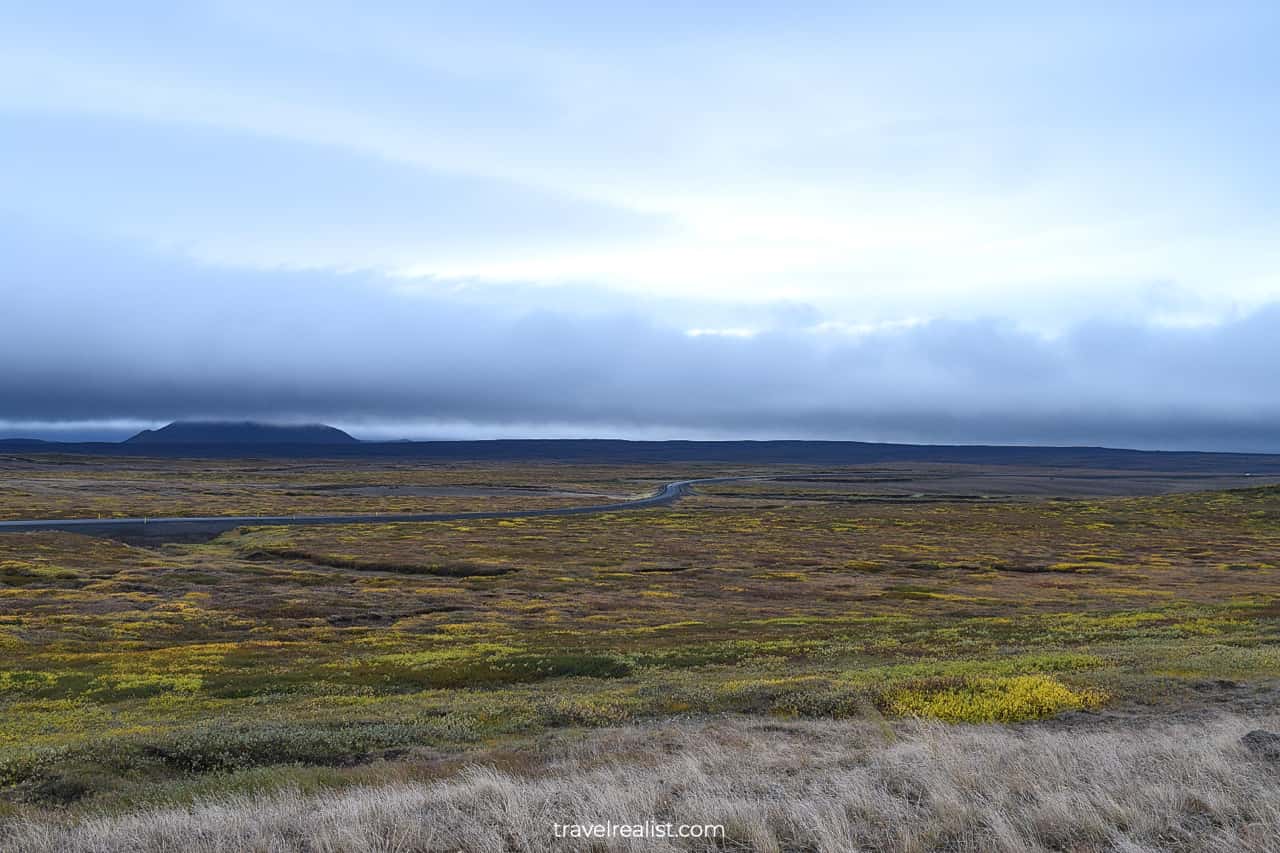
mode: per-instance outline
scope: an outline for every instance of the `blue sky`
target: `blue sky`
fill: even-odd
[[[0,434],[110,435],[180,417],[321,418],[369,436],[614,435],[644,437],[786,437],[1083,443],[1280,450],[1280,382],[1272,369],[1280,301],[1280,171],[1273,158],[1280,127],[1276,4],[723,4],[123,3],[0,4],[0,365]]]

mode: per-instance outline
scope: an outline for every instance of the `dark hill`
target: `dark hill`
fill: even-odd
[[[521,440],[370,442],[356,440],[335,429],[338,438],[290,440],[273,428],[256,425],[255,437],[233,440],[225,437],[227,425],[221,425],[220,437],[168,439],[173,425],[120,443],[0,443],[0,452],[225,458],[266,457],[293,458],[392,458],[442,461],[640,463],[668,464],[697,463],[848,465],[896,462],[955,463],[982,465],[1015,465],[1145,471],[1280,474],[1280,454],[1144,451],[1087,447],[905,445],[830,441],[719,441]]]
[[[859,465],[896,462],[1048,467],[1225,474],[1280,475],[1280,454],[1146,451],[1092,447],[1067,447],[883,444],[841,441],[634,441],[612,440],[515,440],[362,442],[335,428],[321,425],[286,426],[251,423],[178,422],[154,431],[145,431],[122,443],[0,440],[0,454],[82,454],[134,457],[241,458],[385,458],[442,461],[630,463],[661,464],[702,463],[832,465]]]
[[[301,444],[355,444],[358,440],[341,430],[321,424],[283,425],[252,422],[175,422],[156,430],[144,430],[125,441],[131,444],[242,444],[265,445]]]

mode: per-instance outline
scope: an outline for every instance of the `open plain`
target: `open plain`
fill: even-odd
[[[694,849],[1258,849],[1277,843],[1276,758],[1239,740],[1250,729],[1273,727],[1280,670],[1280,492],[1272,478],[1215,472],[891,462],[860,465],[446,463],[405,460],[182,460],[24,454],[0,459],[0,511],[6,518],[518,511],[641,499],[674,480],[726,476],[667,506],[577,515],[289,526],[251,525],[180,541],[95,538],[57,530],[0,534],[0,848],[67,850],[166,849],[176,834],[201,832],[184,849],[543,849],[554,819],[693,819],[726,823],[726,839],[663,843]],[[1134,794],[1134,782],[1160,765],[1186,782]],[[307,827],[300,816],[319,812],[333,817]]]

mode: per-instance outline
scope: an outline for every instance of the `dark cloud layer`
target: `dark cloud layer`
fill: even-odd
[[[1050,340],[996,320],[930,323],[856,336],[818,333],[800,323],[752,338],[691,336],[632,311],[584,312],[582,304],[519,309],[438,294],[406,293],[373,276],[291,271],[246,272],[195,266],[178,259],[135,256],[0,221],[0,421],[163,420],[190,417],[306,418],[346,423],[438,420],[493,425],[572,424],[584,431],[665,430],[703,435],[1087,444],[1280,450],[1280,303],[1210,328],[1168,328],[1105,322],[1080,325]]]

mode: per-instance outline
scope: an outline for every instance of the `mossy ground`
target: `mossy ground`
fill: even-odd
[[[1112,703],[1179,699],[1186,684],[1205,679],[1262,680],[1280,677],[1280,488],[1105,499],[895,502],[831,500],[789,482],[786,500],[726,483],[671,508],[593,516],[303,528],[245,528],[205,543],[141,548],[59,532],[0,536],[0,781],[8,801],[121,805],[156,796],[178,797],[219,785],[328,784],[369,780],[379,759],[410,749],[447,755],[506,749],[559,727],[605,725],[668,715],[732,712],[789,717],[931,716],[956,721],[1019,721]],[[669,471],[559,468],[557,484],[637,493]],[[341,475],[367,482],[370,471]]]

